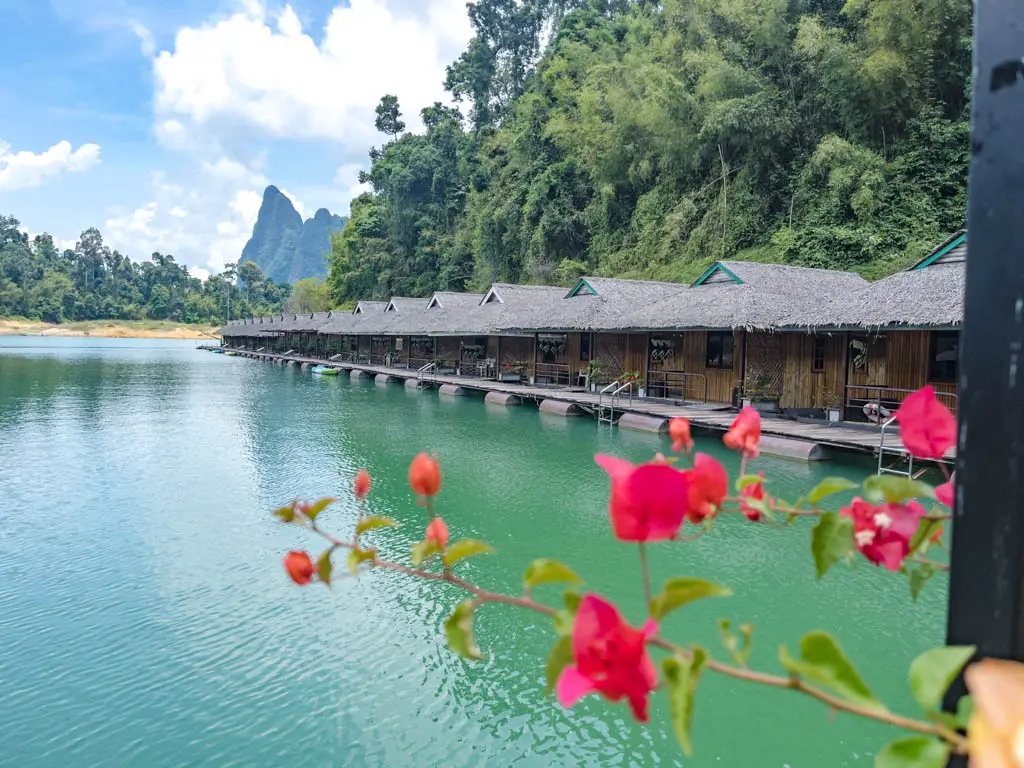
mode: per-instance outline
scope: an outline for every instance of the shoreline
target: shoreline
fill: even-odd
[[[158,321],[87,321],[59,324],[13,319],[0,319],[0,336],[84,337],[107,338],[172,339],[203,339],[214,340],[219,337],[212,336],[216,326],[200,326]]]

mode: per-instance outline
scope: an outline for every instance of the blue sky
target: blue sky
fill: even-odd
[[[464,0],[295,0],[289,4],[241,0],[0,0],[0,214],[14,215],[30,233],[48,232],[69,245],[85,227],[98,226],[109,245],[137,260],[148,259],[153,250],[171,253],[202,275],[236,259],[251,231],[263,188],[270,182],[285,190],[306,217],[322,206],[345,214],[370,146],[383,141],[373,128],[373,106],[383,93],[396,93],[411,129],[421,108],[446,96],[441,87],[445,66],[459,55],[470,35]]]

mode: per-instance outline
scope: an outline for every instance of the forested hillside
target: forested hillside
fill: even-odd
[[[378,110],[377,128],[393,139],[371,152],[370,193],[355,199],[345,231],[334,237],[330,281],[335,302],[394,294],[424,295],[435,289],[480,288],[494,280],[564,284],[583,273],[677,280],[691,278],[715,257],[745,258],[849,269],[873,278],[908,264],[965,222],[971,15],[970,0],[557,0],[481,0],[469,8],[476,36],[448,72],[446,86],[460,104],[459,112],[437,105],[422,111],[426,134],[402,134],[400,107],[388,96]]]
[[[218,323],[228,317],[248,317],[282,310],[289,298],[292,286],[267,280],[255,264],[229,265],[225,272],[203,281],[189,275],[186,268],[169,255],[153,253],[150,261],[138,263],[105,245],[100,232],[93,227],[84,231],[73,249],[58,250],[49,234],[29,239],[15,218],[0,215],[0,317],[13,316],[56,323],[68,320],[114,319],[129,320],[151,319],[198,323]]]

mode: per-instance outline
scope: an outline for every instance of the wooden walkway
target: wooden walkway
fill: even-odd
[[[878,429],[846,424],[815,424],[784,418],[763,417],[762,434],[816,443],[833,448],[878,455],[881,435]],[[574,404],[596,416],[600,394],[578,389],[516,384],[456,375],[430,373],[423,381],[432,385],[449,384],[476,391],[510,394],[524,399],[561,401]],[[696,427],[722,432],[727,430],[735,417],[735,411],[730,405],[711,403],[689,403],[679,405],[635,398],[616,402],[616,413],[631,413],[662,418],[685,417]],[[272,360],[330,366],[344,370],[360,370],[372,375],[383,374],[405,380],[418,378],[418,371],[359,362],[342,362],[293,355],[286,356],[264,352],[255,353],[240,351],[241,354]],[[892,429],[886,433],[885,448],[886,454],[906,453],[896,430]],[[947,452],[945,462],[955,461],[955,447]]]

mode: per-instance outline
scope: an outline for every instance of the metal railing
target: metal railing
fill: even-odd
[[[647,397],[674,399],[678,392],[678,399],[707,403],[707,375],[677,371],[649,371],[646,392]]]
[[[407,361],[407,367],[411,370],[418,370],[427,364],[432,362],[432,358],[420,358],[410,357]]]
[[[633,382],[629,381],[624,383],[617,380],[607,385],[599,391],[598,412],[598,422],[615,425],[615,411],[616,405],[621,403],[623,392],[628,394],[628,403],[632,405],[633,387]],[[605,404],[606,395],[609,403]]]
[[[429,361],[424,365],[417,369],[417,384],[421,387],[426,383],[432,382],[437,372],[437,361]],[[434,373],[434,377],[430,375]]]
[[[546,385],[569,387],[571,382],[571,372],[569,364],[545,363],[537,363],[535,367],[534,383],[538,385]]]
[[[883,386],[861,385],[847,385],[845,391],[844,412],[841,417],[845,421],[856,421],[861,420],[881,426],[896,412],[905,397],[917,390]],[[955,414],[957,411],[958,395],[954,393],[936,392],[936,397]]]

